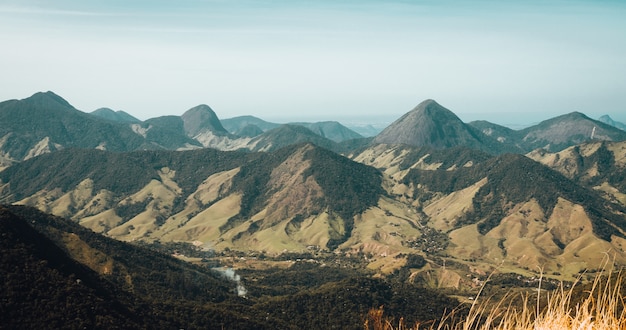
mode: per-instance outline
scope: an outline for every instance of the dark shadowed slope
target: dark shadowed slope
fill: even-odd
[[[261,329],[288,328],[285,324],[267,320],[263,317],[252,315],[244,308],[228,309],[240,300],[233,292],[231,283],[209,269],[196,266],[156,252],[104,237],[65,219],[51,216],[30,208],[12,206],[0,207],[0,242],[2,266],[0,270],[3,288],[0,292],[2,299],[0,316],[2,327],[15,328],[81,328],[100,329],[156,328]]]

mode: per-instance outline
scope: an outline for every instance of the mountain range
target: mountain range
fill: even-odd
[[[426,100],[390,125],[374,138],[373,143],[396,144],[405,144],[419,147],[423,146],[441,149],[459,146],[463,146],[485,151],[494,154],[499,154],[507,152],[518,153],[525,153],[540,148],[550,151],[559,151],[574,145],[595,140],[606,141],[622,141],[626,139],[626,132],[615,127],[590,118],[579,112],[574,112],[543,121],[536,125],[517,131],[495,124],[484,121],[476,121],[465,125],[454,113],[440,105],[435,100]]]
[[[217,250],[263,251],[273,255],[286,251],[305,252],[312,248],[330,251],[371,253],[381,269],[396,261],[399,254],[419,251],[478,266],[506,261],[509,268],[524,270],[541,263],[546,271],[572,275],[582,270],[600,266],[597,254],[607,250],[615,251],[617,262],[626,261],[623,248],[626,226],[623,188],[624,142],[609,144],[600,142],[584,146],[586,150],[585,168],[595,169],[593,181],[585,174],[568,177],[561,173],[564,151],[558,156],[553,169],[526,156],[515,154],[491,155],[477,150],[458,147],[445,150],[379,145],[351,155],[352,160],[312,144],[298,144],[267,153],[226,152],[210,149],[183,151],[142,151],[119,153],[97,150],[63,150],[29,159],[0,172],[0,202],[29,205],[50,213],[73,219],[88,228],[119,240],[172,241],[198,242]],[[547,152],[542,159],[550,159]]]
[[[93,114],[82,113],[54,93],[38,93],[25,100],[0,102],[0,146],[3,169],[0,173],[0,203],[31,206],[48,213],[69,218],[94,231],[122,241],[166,242],[197,242],[212,249],[264,253],[275,256],[288,251],[302,253],[310,251],[369,255],[368,268],[384,274],[396,270],[408,261],[404,256],[418,252],[427,259],[428,268],[421,269],[448,286],[470,285],[465,279],[499,264],[511,271],[527,274],[539,265],[551,275],[570,279],[580,271],[600,267],[602,251],[613,251],[617,263],[626,263],[625,132],[575,111],[518,131],[484,121],[464,123],[454,113],[432,100],[424,101],[372,138],[358,138],[336,122],[298,123],[276,126],[250,115],[222,121],[208,105],[199,105],[178,116],[165,116],[136,122],[121,114],[118,120],[108,110]],[[440,269],[442,259],[458,267]]]
[[[96,148],[113,151],[148,150],[152,149],[181,150],[206,147],[228,150],[248,149],[254,151],[275,150],[292,143],[312,142],[337,152],[346,152],[363,145],[381,143],[443,148],[460,145],[483,150],[493,154],[506,152],[527,153],[539,147],[555,152],[586,141],[597,140],[620,141],[626,139],[626,132],[599,121],[591,119],[580,113],[573,113],[547,120],[537,125],[517,131],[484,121],[464,123],[453,113],[432,100],[425,101],[382,131],[370,141],[337,122],[293,123],[290,128],[251,116],[242,116],[221,121],[213,110],[207,105],[200,105],[188,110],[181,116],[164,116],[141,121],[124,112],[101,108],[89,114],[81,112],[53,92],[37,93],[24,100],[11,100],[0,103],[0,122],[4,123],[0,129],[0,168],[48,152],[64,148]]]

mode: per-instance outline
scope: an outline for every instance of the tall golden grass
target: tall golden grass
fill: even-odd
[[[567,290],[562,283],[556,290],[543,294],[541,290],[541,283],[537,289],[537,298],[531,300],[528,295],[521,297],[521,304],[514,304],[511,294],[494,303],[488,298],[482,299],[479,294],[472,304],[467,315],[459,320],[455,318],[455,311],[446,314],[437,322],[407,326],[402,318],[396,322],[384,316],[383,308],[369,310],[364,326],[365,330],[410,330],[414,329],[447,330],[485,330],[489,329],[508,330],[551,330],[555,329],[598,330],[626,329],[626,309],[624,298],[621,294],[622,272],[618,273],[617,278],[612,278],[612,272],[600,272],[593,280],[588,290],[584,290],[581,298],[574,299],[575,288],[582,285],[580,279]]]

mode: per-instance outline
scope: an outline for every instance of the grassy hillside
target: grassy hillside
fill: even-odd
[[[551,153],[544,150],[538,150],[529,154],[529,157],[550,167],[558,171],[569,178],[588,187],[597,187],[607,183],[621,192],[626,192],[626,163],[624,157],[625,153],[626,142],[597,142],[574,146],[557,153]]]
[[[353,226],[353,217],[376,205],[383,194],[381,173],[377,170],[311,144],[296,144],[268,153],[226,152],[209,149],[182,151],[140,151],[125,153],[114,153],[97,150],[64,150],[20,163],[0,173],[0,181],[4,184],[0,197],[0,201],[9,202],[23,201],[26,205],[42,207],[46,211],[80,220],[80,214],[99,217],[93,230],[112,231],[112,236],[124,235],[140,225],[151,226],[126,240],[143,237],[164,228],[152,238],[182,227],[191,219],[216,203],[229,197],[237,211],[228,214],[232,208],[216,210],[224,221],[215,225],[219,230],[215,237],[236,228],[230,235],[236,242],[244,235],[277,226],[272,230],[281,230],[302,245],[323,245],[333,249],[349,237]],[[331,238],[308,242],[293,237],[305,219],[322,214],[328,214],[328,225],[310,229],[318,234]],[[193,220],[199,226],[188,230],[207,230],[216,216]],[[262,212],[261,221],[250,226],[238,227]],[[178,238],[195,240],[184,227],[178,234]],[[208,177],[234,169],[233,175],[214,176],[206,183]],[[283,221],[291,221],[287,229],[278,229]],[[106,214],[107,209],[116,212]]]
[[[0,173],[0,181],[10,184],[10,196],[0,196],[0,201],[10,200],[14,201],[33,194],[42,189],[52,189],[59,188],[64,191],[74,187],[86,178],[92,179],[96,190],[105,189],[123,195],[135,192],[143,187],[153,179],[159,179],[158,170],[167,167],[176,172],[176,180],[183,191],[188,193],[194,190],[208,176],[217,172],[235,168],[249,159],[251,155],[241,152],[224,152],[211,149],[203,149],[180,152],[174,151],[139,151],[127,153],[113,153],[99,150],[70,149],[48,154],[21,163],[17,166],[11,167]]]
[[[239,215],[228,222],[221,230],[231,229],[235,224],[245,220],[265,208],[273,197],[282,187],[270,187],[269,183],[273,172],[279,165],[287,162],[293,155],[303,152],[302,159],[303,164],[295,163],[295,167],[306,166],[299,182],[304,183],[310,177],[318,184],[323,193],[313,203],[305,205],[294,214],[288,215],[305,218],[311,215],[327,211],[335,213],[342,218],[345,235],[335,238],[329,247],[335,247],[348,237],[352,228],[352,218],[357,214],[376,204],[379,198],[384,192],[381,186],[382,179],[380,173],[375,169],[352,161],[344,157],[324,149],[315,147],[311,144],[297,144],[273,152],[245,164],[233,179],[233,190],[242,192],[242,209]]]
[[[597,192],[583,187],[575,183],[558,172],[551,169],[522,155],[506,154],[471,167],[459,168],[451,171],[441,170],[432,171],[412,169],[403,180],[405,184],[421,185],[426,188],[416,190],[416,199],[426,200],[430,198],[435,191],[447,194],[466,188],[484,178],[488,179],[487,183],[479,189],[473,200],[473,209],[458,225],[479,223],[478,228],[483,235],[499,224],[500,220],[507,214],[510,206],[535,199],[547,215],[550,215],[559,197],[584,206],[593,221],[594,233],[605,240],[610,240],[611,235],[624,236],[616,226],[622,230],[626,229],[626,220],[612,212],[620,207],[604,201]]]

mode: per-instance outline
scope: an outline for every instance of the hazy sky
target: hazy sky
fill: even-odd
[[[25,98],[38,91],[52,90],[81,110],[89,112],[101,107],[123,110],[141,119],[165,115],[179,115],[196,104],[209,104],[221,119],[248,114],[271,120],[371,119],[384,117],[396,119],[423,100],[433,98],[465,120],[484,119],[503,124],[535,122],[572,111],[580,111],[594,118],[604,114],[626,123],[626,1],[540,1],[336,1],[122,0],[91,1],[79,0],[0,0],[0,100]]]

